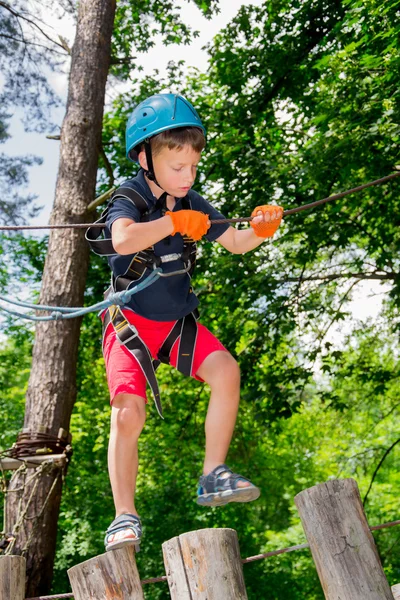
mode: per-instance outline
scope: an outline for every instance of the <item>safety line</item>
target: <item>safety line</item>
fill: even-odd
[[[297,545],[249,557],[240,561],[245,564],[281,554],[305,549],[309,548],[309,543]],[[73,593],[64,594],[49,596],[42,596],[24,599],[27,600],[58,600],[70,598],[74,598]],[[395,526],[400,525],[400,520],[394,521],[369,527],[370,531],[379,530]],[[141,580],[141,585],[166,581],[168,577],[164,575],[159,577]]]
[[[51,312],[49,316],[40,317],[12,310],[0,305],[0,310],[4,311],[14,316],[37,322],[40,321],[47,321],[71,319],[83,316],[91,312],[99,312],[113,305],[124,306],[130,299],[130,297],[149,286],[157,280],[162,273],[162,268],[155,268],[144,281],[137,284],[132,288],[118,292],[110,293],[106,299],[93,305],[86,307],[61,307],[46,305],[34,304],[13,299],[0,295],[0,300],[9,304]]]
[[[284,217],[290,215],[319,206],[328,202],[342,198],[350,194],[358,192],[375,185],[380,185],[399,176],[400,176],[400,171],[365,184],[356,187],[340,193],[329,196],[320,200],[291,209],[285,210],[283,214]],[[28,226],[0,226],[0,231],[34,230],[53,229],[85,229],[91,227],[104,228],[106,224],[94,223],[88,223],[86,224],[60,224],[50,225]],[[242,223],[251,221],[254,217],[244,217],[240,218],[227,218],[210,220],[210,224],[231,223]]]

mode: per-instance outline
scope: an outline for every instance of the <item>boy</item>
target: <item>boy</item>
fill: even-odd
[[[257,247],[279,227],[283,212],[281,207],[271,206],[256,207],[250,229],[237,230],[224,223],[210,225],[209,220],[225,218],[213,206],[191,189],[196,176],[196,169],[205,145],[205,130],[194,107],[181,95],[159,94],[150,97],[135,108],[127,124],[127,156],[142,167],[138,175],[118,189],[103,218],[106,224],[106,236],[112,245],[106,253],[112,270],[114,290],[128,289],[147,278],[155,267],[162,267],[163,275],[145,289],[132,296],[123,308],[111,307],[104,317],[104,343],[103,348],[112,407],[108,462],[110,479],[117,516],[108,529],[105,538],[106,551],[130,544],[139,547],[142,531],[134,500],[138,461],[137,443],[145,421],[146,379],[151,388],[161,416],[161,406],[154,371],[158,359],[175,366],[184,373],[208,384],[212,390],[205,425],[206,444],[203,474],[200,478],[197,502],[208,507],[234,502],[247,502],[259,498],[260,490],[247,479],[233,472],[224,464],[235,425],[239,402],[240,374],[237,362],[216,338],[194,316],[198,301],[189,284],[195,258],[195,241],[204,236],[210,241],[217,241],[231,253],[244,253]]]

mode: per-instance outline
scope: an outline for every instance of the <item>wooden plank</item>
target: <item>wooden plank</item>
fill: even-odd
[[[145,600],[135,559],[135,551],[132,545],[124,548],[117,549],[95,557],[69,569],[68,574],[75,600]]]
[[[0,556],[0,600],[25,600],[25,594],[26,561],[23,556]]]
[[[243,571],[236,531],[229,529],[217,529],[211,528],[186,533],[179,536],[179,544],[173,539],[163,545],[164,550],[164,558],[168,580],[172,600],[248,600],[243,575]]]
[[[59,454],[55,455],[37,455],[26,457],[22,459],[10,458],[0,458],[0,468],[4,470],[15,470],[19,468],[24,462],[28,468],[35,468],[42,463],[48,460],[51,460],[58,463],[61,466],[65,465],[66,461],[66,457],[65,454]]]
[[[377,550],[363,508],[357,484],[352,478],[344,480],[332,480],[305,490],[296,496],[295,500],[310,547],[326,600],[394,600],[381,565]]]

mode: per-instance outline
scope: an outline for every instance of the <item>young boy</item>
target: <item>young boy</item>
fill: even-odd
[[[138,439],[145,422],[146,380],[150,384],[160,415],[161,407],[157,383],[154,374],[158,359],[209,385],[211,393],[205,424],[205,458],[196,501],[201,505],[215,506],[233,502],[247,502],[259,498],[260,490],[247,479],[233,472],[224,464],[233,432],[238,411],[240,388],[240,374],[237,362],[218,340],[194,316],[198,301],[191,287],[190,278],[195,258],[195,241],[204,236],[210,241],[217,241],[230,252],[237,254],[252,250],[274,234],[281,221],[283,210],[277,206],[262,206],[255,209],[250,229],[237,230],[225,223],[210,225],[210,220],[225,218],[213,206],[191,189],[196,177],[196,171],[205,143],[205,130],[194,107],[181,95],[159,94],[150,97],[135,108],[127,124],[127,157],[141,165],[140,173],[118,189],[104,215],[109,246],[106,252],[113,274],[113,290],[128,289],[145,280],[155,267],[162,267],[163,275],[132,297],[123,308],[111,307],[104,317],[104,343],[103,348],[112,407],[108,460],[109,473],[117,517],[109,526],[105,539],[106,551],[128,544],[139,546],[142,530],[134,500],[138,463]]]

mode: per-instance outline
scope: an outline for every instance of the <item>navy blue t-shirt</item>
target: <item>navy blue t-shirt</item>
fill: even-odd
[[[188,273],[165,278],[160,277],[148,287],[132,296],[130,301],[126,306],[142,316],[155,321],[171,321],[180,319],[193,311],[198,305],[198,300],[191,288],[191,279]],[[110,208],[106,222],[105,237],[111,237],[111,225],[119,218],[128,218],[136,222],[140,222],[141,214],[131,201],[121,197],[116,199]],[[150,209],[155,206],[157,200],[151,191],[146,181],[143,170],[140,170],[136,177],[123,183],[123,187],[129,187],[137,191],[147,202]],[[200,195],[191,189],[186,196],[192,209],[208,214],[211,220],[224,218],[225,217]],[[156,256],[183,252],[183,237],[178,233],[153,245]],[[128,268],[134,255],[117,255],[108,257],[109,264],[115,276],[124,274]],[[228,223],[212,224],[205,237],[209,241],[213,241],[220,237],[229,227]],[[182,269],[184,265],[182,259],[162,263],[163,272],[170,272]],[[150,215],[151,221],[162,217],[160,208]],[[182,199],[177,199],[173,211],[182,210]],[[147,269],[141,281],[148,277],[151,271]]]

